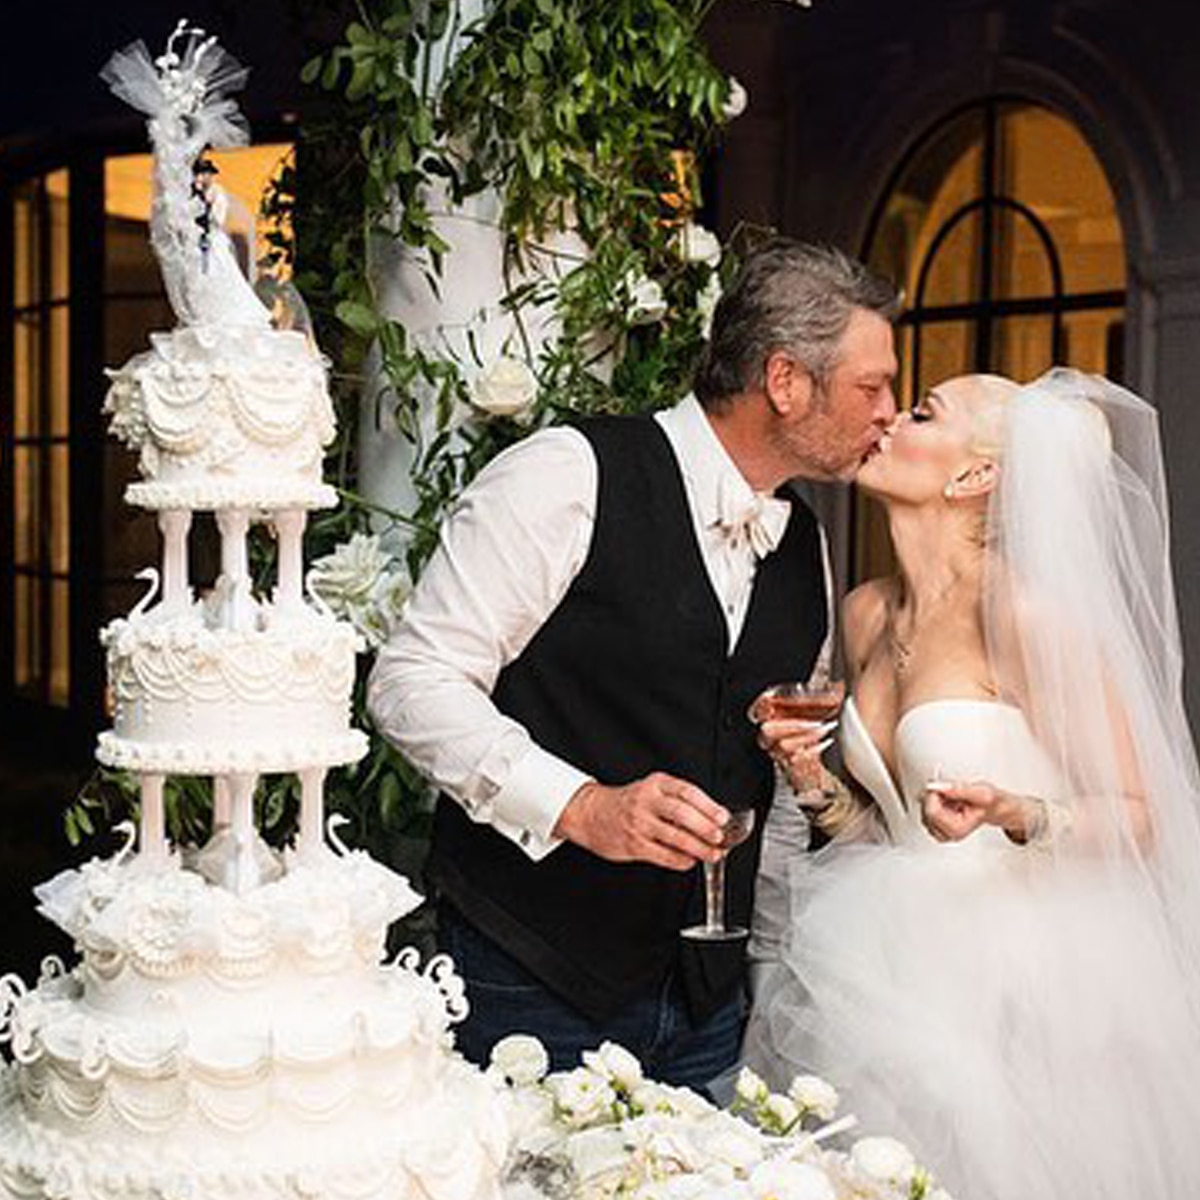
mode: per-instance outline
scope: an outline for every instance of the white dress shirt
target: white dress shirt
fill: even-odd
[[[552,831],[569,798],[592,776],[541,748],[522,725],[500,712],[489,697],[501,670],[516,659],[562,599],[586,560],[596,516],[598,473],[592,446],[578,430],[556,427],[539,431],[498,455],[464,492],[442,528],[441,539],[387,644],[380,650],[368,684],[368,704],[378,729],[476,820],[490,823],[537,860],[559,844]],[[774,537],[782,536],[787,502],[756,496],[723,447],[698,402],[690,396],[657,416],[680,466],[697,540],[713,587],[725,613],[730,650],[736,644],[748,607],[757,559],[754,538],[726,529],[730,509],[773,507]]]

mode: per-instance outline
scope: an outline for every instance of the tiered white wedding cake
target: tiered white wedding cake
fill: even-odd
[[[449,1027],[463,1012],[462,986],[444,955],[422,970],[414,950],[381,967],[386,927],[420,902],[404,879],[324,833],[323,784],[326,769],[361,758],[367,739],[349,726],[357,635],[304,592],[301,542],[307,511],[336,502],[320,477],[322,450],[335,431],[322,360],[304,334],[275,328],[242,273],[221,222],[222,198],[202,157],[206,147],[245,140],[230,92],[245,76],[211,39],[181,23],[163,56],[152,61],[140,43],[114,56],[104,75],[117,94],[150,116],[156,174],[151,236],[180,326],[115,373],[107,404],[115,434],[139,450],[143,480],[129,487],[128,501],[157,511],[164,555],[146,599],[103,631],[114,704],[114,728],[100,736],[99,759],[138,773],[142,806],[136,848],[65,873],[38,890],[42,911],[75,938],[83,960],[70,972],[51,959],[33,990],[11,975],[0,981],[0,1033],[14,1060],[0,1075],[0,1197],[44,1200],[284,1200],[488,1200],[495,1195],[509,1140],[504,1097],[495,1083],[453,1053]],[[171,846],[165,833],[163,786],[172,773],[211,777],[214,799],[213,837],[199,850]],[[268,848],[254,829],[254,792],[261,773],[296,772],[301,780],[301,815],[295,844],[281,854]],[[188,576],[188,538],[194,512],[213,512],[221,535],[221,572],[210,593],[198,600]],[[276,588],[264,599],[251,590],[246,539],[252,521],[267,521],[279,543]]]

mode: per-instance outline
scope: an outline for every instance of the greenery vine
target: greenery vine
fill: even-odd
[[[309,559],[328,554],[356,533],[392,536],[403,549],[403,570],[415,581],[433,549],[446,507],[492,455],[535,428],[586,413],[646,411],[673,403],[686,389],[719,285],[719,244],[693,223],[700,201],[697,164],[730,114],[731,81],[708,60],[699,27],[713,0],[495,0],[480,21],[463,22],[457,0],[362,0],[340,43],[308,61],[302,76],[324,99],[310,104],[297,163],[284,172],[267,204],[270,217],[290,219],[295,238],[274,232],[271,258],[287,262],[312,312],[319,342],[330,359],[340,432],[327,466],[345,501],[335,513],[315,515],[306,538]],[[505,276],[513,284],[501,304],[515,319],[521,355],[536,378],[536,399],[517,415],[488,415],[479,410],[470,380],[482,365],[434,353],[384,310],[378,275],[379,249],[398,244],[423,261],[435,289],[451,248],[439,230],[431,195],[459,204],[491,187],[501,194]],[[394,861],[418,852],[429,822],[430,791],[403,757],[375,733],[365,762],[331,772],[325,789],[329,806],[352,817],[349,838]],[[355,452],[363,390],[416,446],[414,511],[385,512],[360,495]],[[67,834],[76,841],[128,803],[130,781],[102,771],[67,814]],[[579,233],[590,253],[560,278],[543,281],[528,275],[531,248],[567,229]],[[174,836],[202,836],[207,806],[206,781],[171,780],[167,799]],[[260,814],[269,837],[285,838],[296,808],[296,783],[281,775],[259,789]],[[525,337],[525,318],[550,307],[558,336],[536,353]],[[367,661],[363,658],[355,696],[356,723],[371,729],[363,700]],[[457,41],[461,52],[438,78],[447,41]],[[255,560],[270,563],[270,539],[259,539]]]

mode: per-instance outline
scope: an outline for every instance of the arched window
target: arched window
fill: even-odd
[[[990,99],[956,111],[926,134],[901,163],[871,224],[864,257],[878,270],[904,287],[905,309],[896,328],[901,367],[899,399],[907,407],[935,382],[964,372],[992,371],[1025,381],[1058,363],[1121,378],[1126,271],[1123,238],[1111,188],[1093,151],[1068,118],[1040,106],[1019,100]],[[886,541],[877,518],[860,511],[856,518],[855,576],[862,579],[887,567]]]
[[[969,371],[996,371],[1024,381],[1057,362],[1120,376],[1126,257],[1112,192],[1096,156],[1069,120],[1045,108],[1018,101],[991,100],[960,111],[929,132],[902,164],[874,221],[867,249],[868,261],[905,287],[906,309],[900,323],[905,399],[947,375]]]

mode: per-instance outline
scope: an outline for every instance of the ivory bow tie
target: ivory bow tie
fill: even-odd
[[[719,498],[719,523],[735,546],[740,544],[742,537],[747,540],[756,557],[760,559],[772,552],[778,545],[783,536],[791,514],[791,506],[787,501],[723,485]]]

